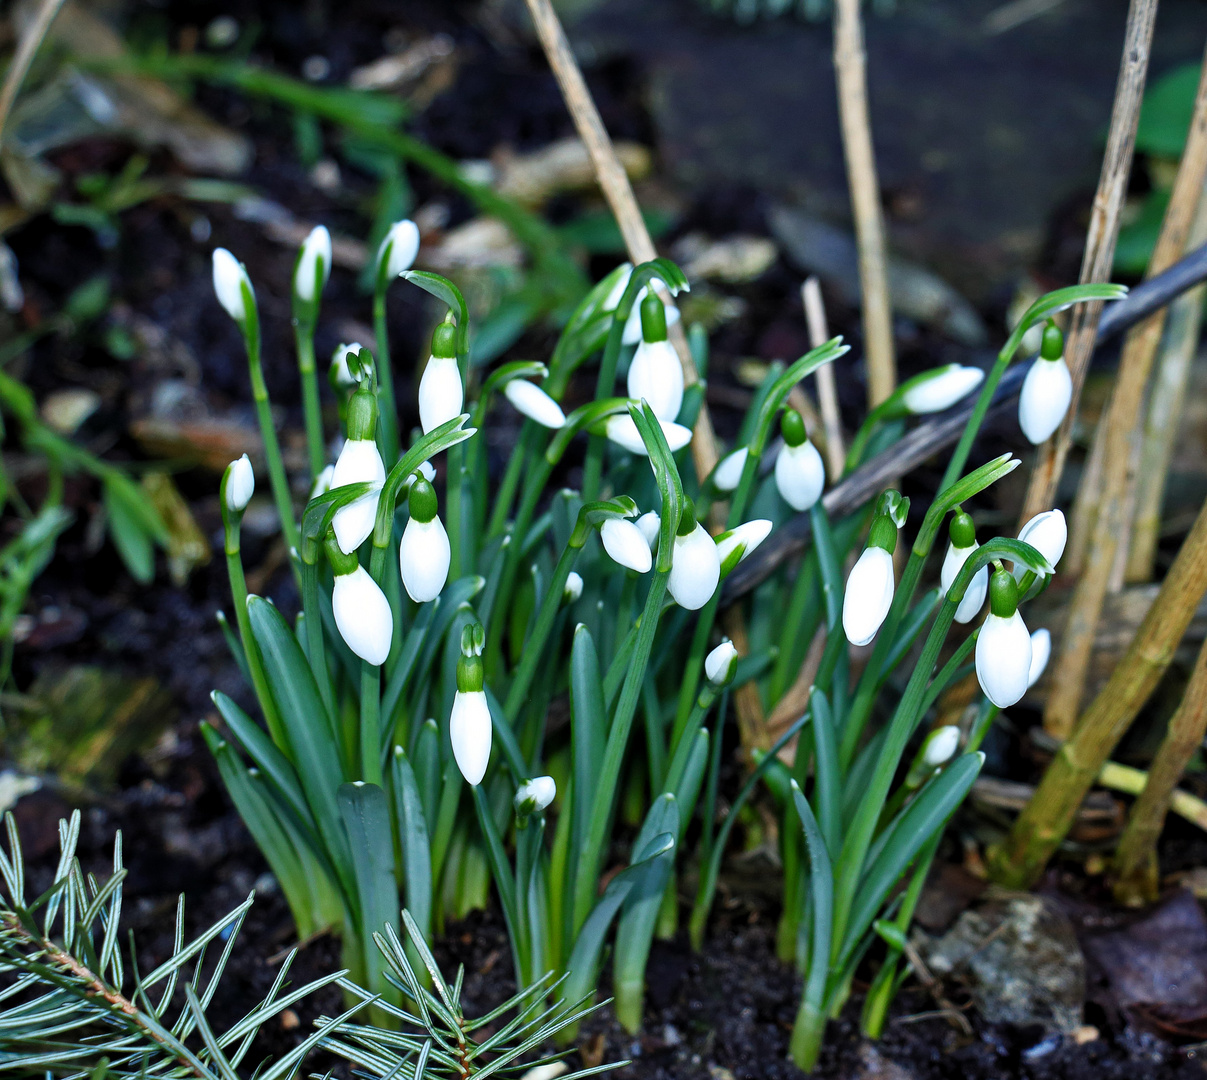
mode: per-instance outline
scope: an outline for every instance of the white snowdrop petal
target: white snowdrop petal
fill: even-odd
[[[743,560],[763,542],[771,531],[772,523],[769,519],[753,519],[740,525],[719,537],[716,542],[720,561],[723,565],[735,550],[741,547],[742,551],[738,561]]]
[[[226,486],[226,500],[228,509],[233,512],[243,512],[254,492],[254,473],[248,455],[245,453],[231,464]]]
[[[961,624],[966,624],[972,621],[980,611],[987,596],[989,574],[987,566],[979,569],[974,575],[957,609],[954,617],[955,621]]]
[[[418,403],[422,429],[425,434],[461,414],[464,400],[464,390],[456,359],[431,356],[425,368],[420,383],[418,394]]]
[[[748,447],[740,447],[727,455],[716,467],[713,474],[713,483],[718,490],[728,493],[735,490],[740,482],[749,453]]]
[[[581,597],[584,585],[581,575],[577,571],[572,571],[568,574],[563,593],[564,598],[567,603],[574,603]]]
[[[246,315],[242,287],[247,278],[244,269],[230,251],[224,248],[216,248],[212,254],[212,273],[214,290],[218,301],[231,317],[240,323]]]
[[[980,368],[951,364],[936,370],[934,375],[903,393],[903,403],[909,412],[919,415],[944,411],[965,397],[983,381],[984,373]]]
[[[683,371],[676,352],[668,340],[656,342],[640,342],[634,354],[627,376],[628,395],[636,400],[647,400],[658,419],[674,422],[681,408],[684,390]]]
[[[726,638],[721,643],[708,653],[705,659],[705,672],[709,681],[720,684],[728,680],[731,665],[737,660],[737,651],[731,640]]]
[[[551,776],[541,776],[529,780],[518,789],[515,801],[518,805],[530,801],[533,805],[533,812],[540,812],[548,808],[556,798],[556,784]]]
[[[337,541],[342,551],[349,553],[357,549],[371,533],[375,523],[379,491],[385,479],[384,463],[373,440],[346,440],[332,472],[331,487],[335,488],[356,483],[370,483],[375,489],[338,510],[332,520]]]
[[[428,522],[421,522],[411,518],[407,523],[399,546],[400,572],[404,586],[411,599],[418,603],[428,602],[437,598],[446,584],[451,561],[451,549],[448,537],[440,518],[436,516]]]
[[[328,464],[317,476],[310,492],[309,499],[312,500],[324,494],[330,490],[334,473],[334,464]]]
[[[332,521],[332,526],[338,546],[346,554],[356,551],[372,533],[375,526],[380,490],[370,492],[341,507],[336,512]]]
[[[330,275],[332,255],[331,237],[326,227],[321,225],[314,228],[303,243],[300,257],[297,263],[294,280],[294,291],[301,300],[309,302],[315,299],[316,272],[318,261],[322,258],[323,268],[321,284],[325,285]]]
[[[653,565],[650,547],[640,529],[632,522],[626,519],[613,519],[605,520],[600,530],[602,543],[609,556],[617,563],[627,568],[643,574],[649,571]]]
[[[1025,436],[1034,446],[1043,443],[1058,429],[1064,418],[1072,399],[1073,388],[1071,375],[1062,356],[1055,360],[1037,359],[1026,375],[1019,398],[1019,425]]]
[[[659,536],[661,525],[660,515],[652,510],[638,517],[636,525],[641,532],[651,550],[655,547]]]
[[[780,494],[791,507],[799,512],[810,509],[821,496],[825,482],[825,468],[821,456],[814,445],[807,439],[803,443],[795,447],[784,444],[777,456],[775,466],[775,483]]]
[[[1063,554],[1067,541],[1067,525],[1063,513],[1058,508],[1041,513],[1029,520],[1020,531],[1018,539],[1035,548],[1046,558],[1051,566],[1056,567]],[[1012,572],[1019,581],[1027,571],[1026,567],[1016,563]]]
[[[924,748],[923,759],[924,764],[931,768],[936,768],[946,763],[955,753],[958,748],[960,735],[959,728],[955,725],[946,725],[933,732],[928,738]]]
[[[1031,661],[1028,673],[1028,688],[1034,685],[1042,676],[1049,661],[1051,650],[1051,634],[1047,628],[1039,628],[1031,634],[1032,652]]]
[[[541,388],[527,380],[516,378],[507,382],[503,389],[504,394],[515,408],[524,415],[547,428],[556,429],[563,427],[566,419],[563,411],[559,404]]]
[[[634,455],[648,456],[647,451],[636,425],[631,416],[623,413],[608,418],[605,427],[606,437]],[[673,422],[659,419],[669,450],[674,453],[686,446],[691,440],[691,429]]]
[[[492,725],[485,693],[481,691],[459,692],[455,696],[450,717],[450,740],[458,767],[466,781],[472,786],[477,786],[483,779],[490,756],[492,740]]]
[[[332,599],[334,618],[341,636],[355,655],[371,664],[380,665],[384,663],[390,651],[393,623],[390,606],[383,592],[365,569],[358,565],[349,575],[335,575]]]
[[[605,312],[614,312],[621,300],[631,278],[633,268],[632,264],[626,262],[622,272],[601,305],[601,310]]]
[[[884,620],[892,603],[895,585],[894,567],[891,554],[882,548],[873,546],[865,549],[848,577],[844,594],[843,615],[844,632],[851,643],[858,646],[866,645],[874,638]]]
[[[698,522],[690,534],[675,537],[671,571],[668,580],[668,591],[677,604],[689,610],[697,610],[705,605],[715,592],[720,578],[720,559],[717,546],[713,539]]]
[[[1032,640],[1019,612],[1015,612],[1010,618],[990,614],[981,628],[976,647],[976,672],[981,688],[992,703],[1000,708],[1006,708],[1016,703],[1027,690],[1032,656]]]
[[[389,260],[386,267],[386,276],[391,279],[411,268],[417,256],[420,245],[420,235],[416,223],[408,219],[403,219],[393,224],[381,244],[378,255],[378,263],[389,248]]]
[[[642,329],[640,311],[642,302],[648,294],[648,286],[643,286],[636,295],[623,332],[622,343],[626,345],[634,345],[642,341]],[[664,303],[666,322],[668,327],[679,321],[680,313],[676,305],[672,303],[668,304]],[[661,284],[660,279],[654,278],[655,283]],[[619,303],[619,295],[616,302]]]

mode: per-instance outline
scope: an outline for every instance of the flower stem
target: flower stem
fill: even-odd
[[[290,548],[300,549],[300,535],[293,511],[291,494],[274,425],[269,397],[262,371],[260,339],[258,327],[245,335],[245,339],[252,390],[267,461],[272,489],[285,539]]]
[[[316,370],[313,321],[294,320],[296,349],[301,382],[311,477],[312,482],[324,468],[326,458],[324,444],[322,417]]]
[[[374,295],[373,313],[375,340],[377,351],[377,374],[380,411],[381,447],[385,466],[388,471],[398,458],[400,445],[397,412],[388,339],[388,331],[386,313],[386,290],[379,284]]]

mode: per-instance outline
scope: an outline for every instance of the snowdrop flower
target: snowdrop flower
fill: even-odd
[[[721,492],[729,493],[735,490],[740,482],[749,452],[747,447],[740,447],[730,453],[719,462],[713,471],[712,478],[713,485]]]
[[[464,390],[456,356],[456,330],[450,313],[433,334],[431,355],[422,375],[418,392],[418,402],[422,429],[425,434],[461,414],[464,401]]]
[[[403,219],[393,224],[382,241],[377,254],[377,272],[379,281],[384,277],[387,282],[411,268],[417,256],[420,245],[420,235],[416,223],[408,219]]]
[[[329,381],[334,389],[348,390],[356,386],[360,381],[358,377],[353,375],[348,362],[349,356],[353,353],[359,353],[362,347],[359,343],[345,344],[341,343],[333,354],[329,372]]]
[[[1028,674],[1028,689],[1036,684],[1043,674],[1049,661],[1051,650],[1051,634],[1047,628],[1039,628],[1031,634],[1032,652],[1031,662]]]
[[[568,604],[573,604],[581,597],[584,585],[581,575],[575,571],[571,571],[567,577],[563,592],[564,601]]]
[[[716,538],[716,544],[721,566],[721,575],[723,579],[741,561],[759,546],[771,531],[772,523],[769,519],[753,519],[742,524]]]
[[[361,386],[349,400],[347,425],[348,436],[333,469],[331,480],[332,489],[361,482],[372,484],[370,492],[337,510],[333,520],[333,529],[341,551],[348,553],[355,551],[370,535],[375,525],[379,493],[385,481],[385,468],[374,438],[377,419],[377,405],[375,395],[365,386]]]
[[[409,518],[400,542],[399,553],[401,578],[408,595],[417,603],[429,602],[439,596],[447,580],[451,559],[451,547],[446,531],[437,514],[437,497],[434,489],[428,480],[421,476],[412,482],[408,496]]]
[[[541,388],[534,383],[524,379],[515,378],[510,380],[504,385],[503,392],[514,407],[521,413],[546,428],[555,429],[563,427],[566,419],[563,410],[557,402]]]
[[[1027,690],[1033,650],[1031,637],[1017,609],[1018,587],[1012,575],[1004,570],[996,570],[990,579],[990,614],[981,628],[976,647],[975,663],[978,680],[988,699],[1000,709],[1016,704]]]
[[[641,313],[643,302],[650,293],[649,287],[645,286],[637,292],[623,332],[622,345],[633,345],[639,343],[642,339],[642,318]],[[677,307],[672,303],[664,304],[666,325],[672,325],[680,320],[680,313]],[[622,288],[616,300],[617,306],[624,291]],[[654,283],[661,284],[660,279],[654,279]],[[626,277],[624,285],[627,289],[628,280]]]
[[[232,513],[241,514],[246,508],[254,492],[255,483],[253,470],[248,456],[245,452],[241,457],[230,464],[226,472],[224,488],[227,509]]]
[[[921,755],[922,763],[927,767],[931,769],[939,768],[953,757],[959,747],[960,732],[957,725],[946,725],[931,732],[924,744]]]
[[[601,524],[600,531],[602,543],[609,556],[620,565],[642,574],[648,572],[652,566],[651,548],[641,530],[630,520],[619,518],[608,518]]]
[[[556,797],[556,784],[553,778],[547,775],[527,780],[519,787],[514,798],[514,806],[517,814],[525,817],[534,813],[542,812],[550,806]]]
[[[294,293],[297,299],[305,303],[312,303],[316,298],[316,283],[320,291],[326,284],[330,275],[332,259],[332,246],[330,234],[326,227],[321,225],[314,228],[304,240],[295,265],[293,284]]]
[[[961,510],[954,515],[950,527],[951,540],[942,566],[940,582],[944,595],[948,593],[956,577],[966,561],[980,547],[975,538],[975,527],[970,515]],[[955,621],[962,624],[970,622],[980,610],[986,597],[988,586],[988,567],[984,566],[976,572],[956,610]]]
[[[1073,387],[1071,375],[1063,356],[1063,336],[1054,323],[1049,322],[1044,329],[1040,353],[1025,377],[1019,400],[1019,424],[1024,434],[1032,444],[1038,445],[1049,439],[1063,421],[1072,399]]]
[[[981,369],[952,363],[921,374],[903,385],[901,401],[907,412],[918,415],[940,412],[951,407],[979,386],[985,376]]]
[[[843,630],[851,643],[858,646],[867,645],[875,636],[888,613],[894,596],[895,578],[892,554],[896,546],[897,530],[890,514],[877,512],[870,531],[868,544],[847,579],[844,595],[843,612]]]
[[[367,571],[358,563],[355,555],[346,553],[329,540],[325,548],[334,573],[332,601],[335,622],[341,636],[353,653],[366,662],[379,666],[385,662],[391,647],[393,624],[391,609],[383,592]]]
[[[320,472],[316,478],[309,495],[309,500],[315,499],[326,493],[331,489],[334,472],[334,464],[329,464]]]
[[[659,514],[653,511],[649,511],[638,518],[636,524],[652,551],[657,543],[660,532],[661,522]]]
[[[705,529],[697,522],[693,505],[686,499],[674,543],[671,569],[668,580],[668,591],[677,604],[689,610],[697,610],[705,605],[715,592],[720,579],[720,559],[717,545]]]
[[[243,288],[245,284],[254,302],[254,290],[244,266],[226,248],[216,248],[212,254],[212,273],[214,290],[219,303],[241,327],[247,318]]]
[[[456,676],[457,689],[450,717],[450,738],[455,759],[459,769],[467,782],[476,787],[484,776],[490,755],[492,742],[492,726],[489,708],[484,691],[484,672],[481,654],[484,642],[484,634],[480,623],[464,627],[461,645],[462,654],[457,663]]]
[[[704,662],[705,673],[709,681],[718,687],[728,684],[734,677],[738,656],[736,648],[729,638],[724,638],[721,643],[708,653]]]
[[[617,269],[619,273],[615,282],[601,305],[601,312],[612,312],[616,310],[630,281],[633,269],[633,264],[627,262]]]
[[[684,389],[683,371],[677,354],[667,338],[665,309],[657,296],[647,296],[641,303],[642,338],[631,361],[627,378],[628,395],[635,400],[647,400],[659,420],[675,421],[682,404]]]
[[[648,452],[632,417],[626,414],[617,414],[608,418],[605,424],[605,433],[607,438],[634,455],[648,456]],[[679,424],[659,418],[659,422],[671,453],[676,453],[690,442],[692,435],[691,429]]]
[[[1062,556],[1067,542],[1067,525],[1063,514],[1058,508],[1038,514],[1028,521],[1020,531],[1018,539],[1032,546],[1043,555],[1051,566],[1055,567]],[[1013,576],[1019,581],[1027,571],[1026,567],[1016,563]]]
[[[795,409],[786,408],[781,423],[783,445],[777,456],[775,466],[775,483],[780,494],[789,505],[798,512],[807,510],[815,504],[820,497],[825,485],[825,467],[819,452],[808,439],[803,419]]]

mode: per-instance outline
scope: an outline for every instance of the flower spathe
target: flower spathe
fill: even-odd
[[[732,680],[736,666],[738,653],[730,638],[724,638],[721,643],[708,653],[705,659],[705,674],[709,681],[717,685],[725,685]]]
[[[341,636],[355,655],[373,665],[383,665],[389,653],[392,639],[393,621],[391,610],[384,593],[366,570],[358,564],[349,574],[335,574],[332,598],[334,619]]]
[[[242,513],[246,508],[254,492],[255,485],[254,474],[248,455],[244,453],[241,457],[232,462],[228,468],[225,490],[227,508],[233,513]]]
[[[606,437],[631,453],[648,457],[648,452],[632,417],[626,414],[617,414],[608,418],[605,425]],[[669,449],[673,454],[689,444],[692,436],[691,429],[677,423],[659,418],[659,422]]]
[[[293,288],[298,299],[308,303],[316,299],[316,281],[320,288],[325,286],[330,276],[332,257],[332,245],[329,230],[321,225],[315,227],[304,240],[295,269]]]
[[[341,450],[331,477],[331,488],[338,488],[349,484],[369,483],[373,488],[364,495],[339,509],[335,514],[332,524],[341,551],[348,553],[355,551],[371,534],[375,525],[379,494],[385,480],[385,467],[375,442],[369,439],[348,439]]]
[[[549,429],[559,429],[565,425],[566,417],[560,405],[548,394],[534,383],[528,380],[516,378],[510,380],[504,385],[503,393],[515,408],[526,417]]]
[[[740,482],[749,453],[748,447],[740,447],[727,455],[717,465],[712,475],[713,484],[720,492],[729,493],[735,490]]]
[[[600,528],[601,539],[606,552],[618,564],[643,575],[652,568],[651,550],[642,531],[630,520],[619,518],[609,518],[603,522]]]
[[[461,414],[464,401],[464,390],[456,358],[432,355],[425,368],[420,383],[418,394],[418,402],[422,429],[425,434]]]
[[[1068,410],[1073,394],[1072,378],[1063,356],[1050,361],[1041,357],[1035,361],[1025,377],[1019,400],[1019,423],[1024,435],[1034,446],[1043,443],[1058,429]]]
[[[377,262],[379,275],[383,272],[387,280],[393,279],[411,268],[417,256],[420,245],[420,236],[418,227],[414,221],[402,219],[391,226],[378,249]]]
[[[715,592],[720,579],[720,558],[717,545],[705,529],[697,522],[689,533],[675,536],[671,568],[668,580],[668,591],[677,604],[688,610],[697,610],[705,605]]]
[[[450,738],[455,760],[465,780],[472,786],[480,784],[484,776],[490,755],[492,743],[492,728],[489,708],[484,691],[458,691],[455,695],[450,717]]]
[[[213,287],[219,303],[237,323],[242,324],[247,317],[243,288],[245,284],[254,298],[254,290],[245,269],[229,250],[217,247],[212,254],[212,271]]]
[[[980,568],[973,576],[955,613],[955,622],[966,624],[976,617],[984,603],[988,588],[988,566]],[[974,540],[971,546],[961,548],[950,542],[941,569],[940,583],[945,596],[966,561],[979,548],[979,544]]]
[[[1039,514],[1029,520],[1020,531],[1018,539],[1032,546],[1043,555],[1051,566],[1056,567],[1064,552],[1068,535],[1065,517],[1060,509],[1053,509]],[[1014,570],[1014,577],[1020,580],[1027,571],[1026,567],[1016,563]]]
[[[674,421],[678,416],[682,403],[684,391],[683,371],[677,354],[669,341],[664,339],[657,341],[641,341],[634,354],[627,376],[628,395],[636,400],[646,399],[657,417],[663,421]]]
[[[776,458],[774,474],[777,489],[786,502],[797,512],[809,510],[821,496],[825,483],[825,468],[820,454],[812,443],[807,439],[799,445],[793,447],[785,441]]]
[[[1011,616],[999,616],[991,612],[982,626],[977,642],[975,658],[978,681],[987,698],[999,708],[1007,708],[1020,700],[1027,689],[1032,657],[1032,644],[1031,637],[1019,612],[1015,610]]]
[[[843,628],[848,639],[853,645],[862,646],[868,644],[875,636],[887,615],[893,599],[895,580],[892,554],[882,547],[869,546],[863,552],[848,577],[844,593],[843,612]]]
[[[923,415],[943,411],[950,408],[978,387],[984,379],[984,372],[978,368],[953,363],[916,377],[903,387],[902,404],[907,411],[916,415]]]

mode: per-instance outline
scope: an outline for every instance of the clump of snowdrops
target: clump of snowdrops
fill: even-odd
[[[1063,521],[1047,515],[1030,536],[977,543],[975,524],[961,506],[1019,464],[1008,455],[962,475],[993,390],[1030,326],[1105,287],[1060,290],[1033,305],[989,374],[952,364],[914,378],[868,418],[853,445],[848,467],[891,445],[909,416],[945,410],[980,386],[978,405],[896,583],[892,558],[909,503],[894,490],[834,524],[823,510],[824,467],[787,395],[804,377],[846,351],[839,338],[767,373],[732,449],[703,481],[681,468],[703,398],[703,382],[689,384],[667,333],[685,277],[669,260],[616,268],[570,312],[548,362],[512,361],[485,372],[471,365],[467,305],[451,280],[411,269],[420,240],[412,222],[397,223],[378,251],[374,308],[377,356],[355,344],[337,349],[329,371],[345,439],[330,465],[312,340],[331,255],[326,229],[312,232],[297,259],[292,297],[313,489],[297,515],[260,372],[258,317],[251,280],[230,252],[214,252],[214,289],[245,338],[270,480],[300,588],[303,609],[292,627],[268,599],[246,595],[239,551],[240,520],[255,487],[250,461],[233,462],[222,482],[222,503],[237,630],[230,637],[260,704],[264,729],[224,695],[214,695],[228,734],[205,731],[230,792],[281,883],[302,936],[332,924],[341,931],[346,964],[388,1003],[396,993],[367,943],[406,906],[424,936],[496,893],[507,924],[518,984],[532,987],[552,971],[571,1002],[595,988],[607,935],[616,923],[612,977],[618,1016],[633,1031],[641,1022],[645,967],[653,936],[674,934],[690,824],[700,874],[691,935],[701,941],[729,831],[760,778],[782,800],[785,906],[781,945],[807,976],[792,1052],[805,1068],[817,1058],[826,1018],[843,1005],[855,969],[879,935],[889,948],[869,1001],[867,1025],[874,1032],[898,983],[900,945],[940,833],[981,767],[976,747],[995,710],[1017,702],[1033,675],[1035,649],[1018,607],[1047,580],[1063,546]],[[782,699],[819,627],[825,643],[809,706],[756,766],[717,831],[722,733],[731,688],[752,682],[766,708]],[[446,311],[416,372],[419,428],[402,438],[386,334],[386,292],[399,277],[437,297]],[[716,626],[724,578],[794,513],[811,514],[814,543],[796,565],[782,567],[742,604],[750,647],[743,656]],[[938,693],[963,673],[972,650],[987,704],[974,731],[920,734]],[[506,461],[492,461],[481,428],[508,409],[524,418]],[[924,566],[949,514],[950,543],[940,588],[915,597]],[[597,362],[594,397],[568,413],[564,404],[576,371]],[[977,618],[988,597],[990,614],[939,667],[950,628]],[[876,642],[858,680],[850,676],[850,646]],[[578,491],[553,484],[581,461]],[[707,348],[695,332],[697,367],[706,367]],[[844,588],[840,567],[862,548]],[[896,671],[913,670],[901,694]]]

